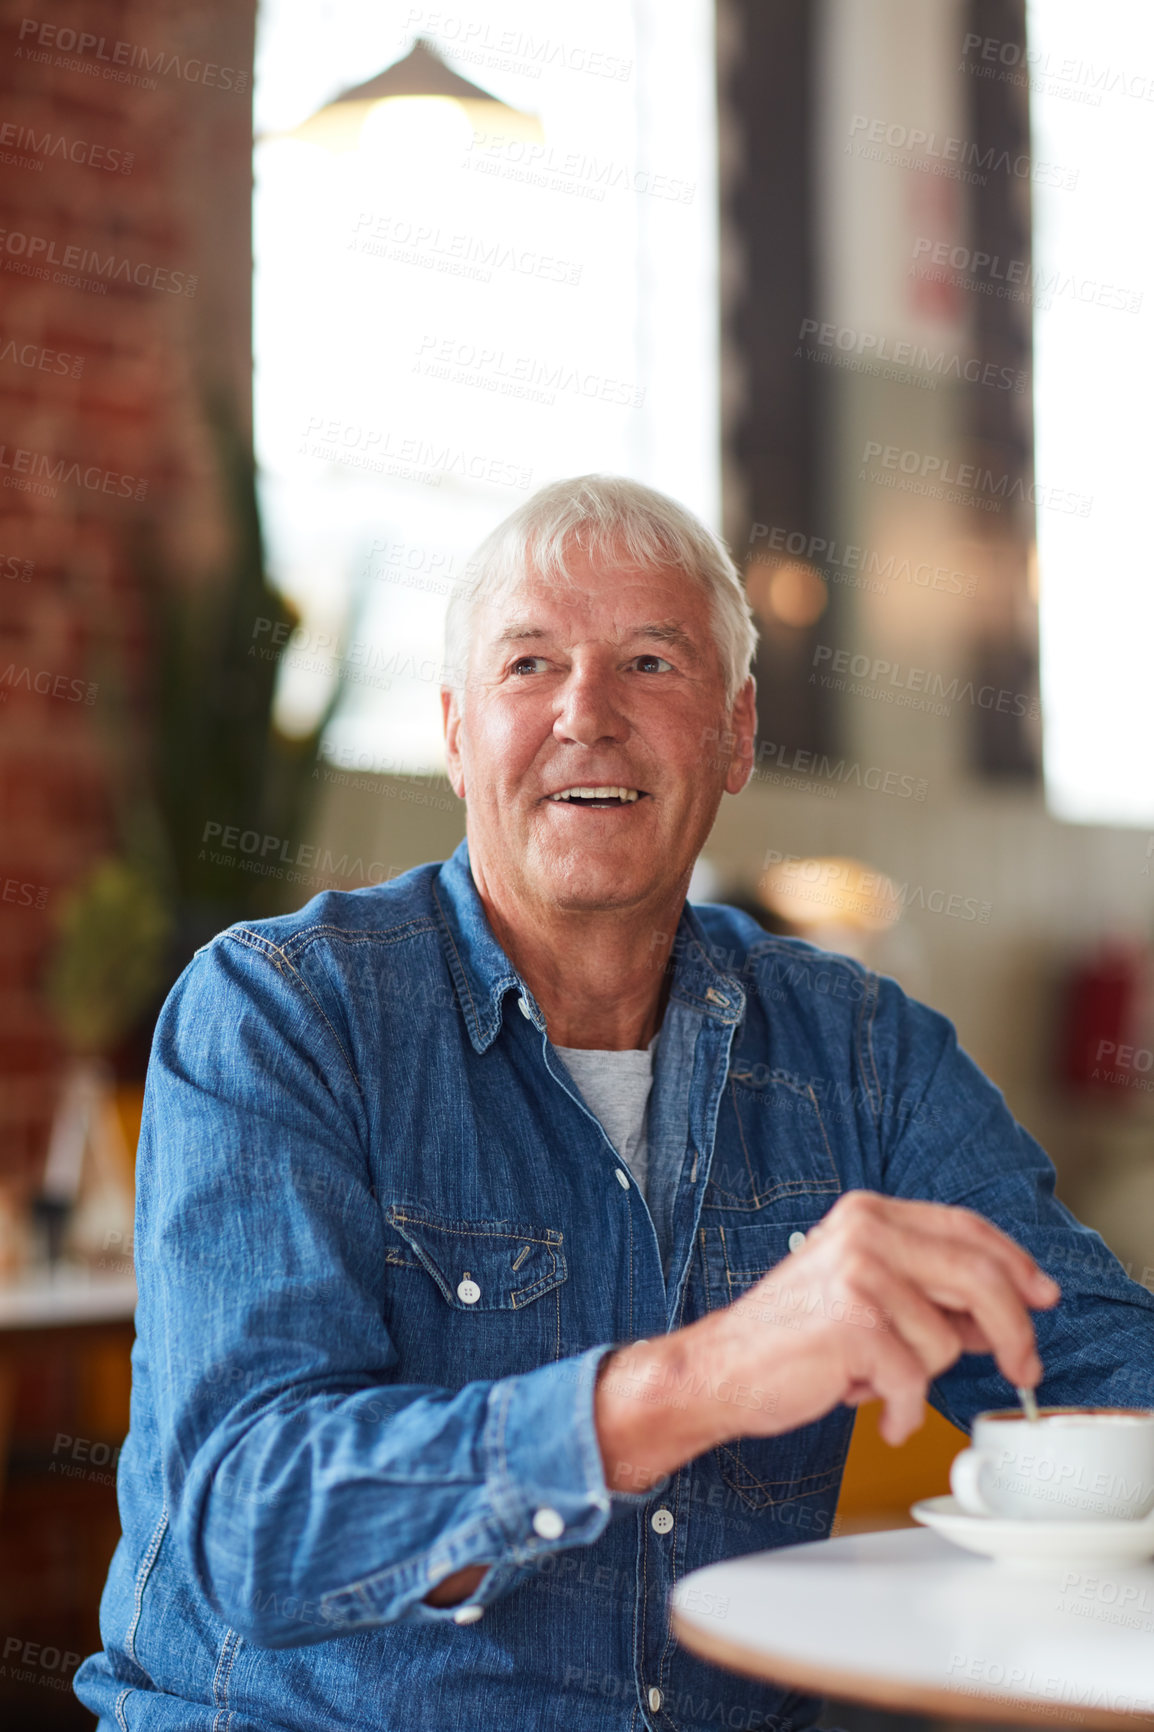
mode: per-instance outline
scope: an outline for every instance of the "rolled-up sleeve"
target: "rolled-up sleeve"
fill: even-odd
[[[1055,1195],[1055,1168],[1041,1146],[1013,1117],[1000,1092],[960,1047],[950,1021],[908,997],[891,981],[883,980],[862,1041],[864,1087],[873,1102],[878,1126],[879,1190],[970,1208],[993,1222],[1026,1249],[1063,1290],[1057,1307],[1033,1314],[1044,1373],[1038,1397],[1048,1405],[1106,1405],[1154,1407],[1154,1295],[1129,1276],[1098,1234],[1078,1221]],[[930,1398],[949,1419],[967,1430],[976,1412],[1014,1404],[1014,1393],[989,1355],[965,1355],[934,1384]]]
[[[155,1388],[165,1487],[174,1534],[211,1606],[247,1638],[272,1648],[317,1641],[359,1625],[459,1617],[462,1608],[422,1605],[430,1588],[468,1564],[491,1566],[467,1605],[483,1605],[510,1590],[543,1553],[595,1541],[618,1509],[645,1499],[607,1490],[593,1419],[593,1383],[609,1344],[520,1375],[448,1389],[396,1382],[397,1354],[384,1320],[385,1228],[372,1186],[362,1090],[336,1007],[322,1004],[288,959],[261,935],[232,931],[198,954],[170,995],[154,1036],[139,1157],[136,1237],[139,1348]]]

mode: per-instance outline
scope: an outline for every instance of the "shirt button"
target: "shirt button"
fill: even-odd
[[[657,1510],[651,1518],[651,1525],[658,1534],[666,1534],[674,1527],[674,1519],[671,1512],[667,1508],[663,1507]]]
[[[651,1687],[648,1692],[648,1705],[653,1712],[657,1712],[660,1708],[663,1700],[662,1693],[660,1689],[656,1687]]]
[[[479,1605],[468,1605],[460,1608],[453,1613],[453,1621],[459,1625],[466,1625],[481,1620],[485,1608]]]
[[[628,1190],[630,1181],[624,1171],[620,1168],[615,1169],[615,1175],[623,1190]]]
[[[795,1252],[801,1249],[805,1242],[806,1236],[804,1231],[796,1230],[789,1235],[788,1243],[788,1247],[791,1252]]]
[[[557,1511],[547,1506],[535,1511],[532,1521],[533,1530],[542,1538],[551,1540],[560,1538],[564,1531],[564,1520]]]
[[[531,1013],[528,1002],[524,996],[520,996],[517,1001],[518,1007],[525,1018],[531,1018]]]
[[[481,1290],[478,1284],[469,1278],[461,1280],[456,1290],[458,1298],[465,1304],[471,1305],[476,1303],[481,1295]]]

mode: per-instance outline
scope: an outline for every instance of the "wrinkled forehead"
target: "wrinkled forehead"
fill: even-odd
[[[530,568],[497,591],[478,598],[473,637],[478,648],[546,637],[564,642],[597,640],[618,643],[644,632],[655,641],[681,642],[707,659],[713,642],[709,598],[702,584],[678,567],[642,568],[625,564],[585,564],[563,576],[543,575]]]

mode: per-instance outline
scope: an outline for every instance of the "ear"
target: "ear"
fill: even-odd
[[[448,775],[452,787],[458,798],[465,799],[464,771],[461,748],[463,725],[457,693],[447,688],[441,688],[441,700]]]
[[[754,743],[757,721],[755,680],[751,674],[739,693],[732,709],[728,732],[735,740],[725,783],[726,792],[737,794],[745,787],[752,773],[754,760]]]

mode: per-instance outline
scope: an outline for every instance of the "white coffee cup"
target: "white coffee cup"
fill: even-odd
[[[1144,1518],[1154,1507],[1154,1410],[1107,1408],[1040,1408],[1038,1421],[1029,1421],[1019,1408],[983,1413],[976,1417],[972,1429],[973,1446],[961,1452],[952,1463],[950,1482],[955,1499],[970,1514],[1036,1521],[1085,1521]]]

